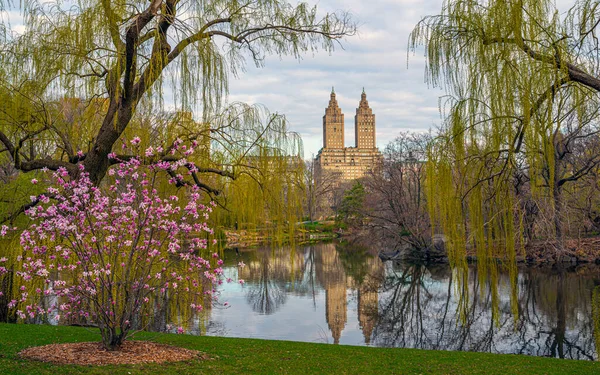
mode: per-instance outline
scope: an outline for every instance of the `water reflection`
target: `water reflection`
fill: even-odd
[[[331,243],[292,248],[263,248],[225,252],[225,271],[227,276],[245,278],[246,285],[231,284],[223,286],[221,298],[231,304],[232,308],[208,310],[203,324],[196,324],[196,332],[205,334],[377,346],[525,354],[578,359],[597,359],[594,331],[600,331],[600,274],[595,266],[574,271],[525,268],[519,270],[516,290],[511,285],[509,272],[499,269],[493,284],[478,276],[477,267],[471,267],[463,272],[453,271],[446,265],[418,265],[383,263],[375,256],[377,252],[356,244],[335,244]],[[456,292],[459,276],[466,280],[461,293]],[[248,265],[239,270],[236,265],[241,259]]]
[[[513,353],[576,359],[592,359],[596,357],[591,306],[591,291],[598,278],[597,270],[582,274],[536,269],[522,269],[518,277],[518,300],[519,318],[515,320],[511,308],[509,279],[507,274],[500,274],[498,281],[499,302],[497,308],[497,319],[493,318],[494,307],[492,302],[493,286],[489,285],[481,294],[475,267],[469,269],[469,293],[472,297],[464,318],[458,312],[458,298],[453,291],[453,273],[446,267],[413,266],[397,266],[390,271],[382,290],[380,302],[379,323],[375,329],[373,342],[377,345],[452,350],[461,350],[500,353]]]

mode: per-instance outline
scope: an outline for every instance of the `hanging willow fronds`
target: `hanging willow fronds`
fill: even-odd
[[[524,243],[522,217],[518,214],[523,203],[523,179],[533,199],[547,199],[554,208],[554,217],[560,218],[560,195],[564,184],[576,180],[598,165],[598,157],[590,155],[579,167],[564,167],[571,149],[581,138],[594,137],[598,128],[597,112],[600,88],[600,50],[595,36],[600,18],[600,8],[596,1],[577,1],[564,18],[560,17],[552,0],[529,0],[499,1],[449,0],[444,2],[440,15],[424,18],[414,29],[409,40],[413,51],[423,44],[427,60],[427,77],[430,84],[445,87],[452,98],[441,136],[431,148],[427,179],[431,216],[437,226],[448,237],[451,258],[458,263],[465,257],[467,247],[475,247],[478,258],[484,262],[491,258],[505,257],[514,261],[518,247]],[[557,219],[556,236],[561,237],[561,225]]]
[[[245,68],[246,59],[261,67],[267,55],[290,55],[298,59],[305,53],[321,49],[331,51],[340,40],[355,32],[355,25],[346,11],[319,16],[316,8],[301,2],[294,6],[282,0],[208,1],[158,0],[80,1],[74,2],[29,0],[13,5],[21,9],[24,31],[8,30],[0,43],[0,94],[5,101],[0,116],[0,141],[4,147],[1,152],[18,170],[26,172],[43,168],[56,169],[63,166],[75,174],[77,162],[83,163],[96,183],[103,178],[109,165],[108,157],[140,108],[164,111],[167,107],[186,112],[194,112],[201,122],[207,122],[224,110],[229,78]],[[68,134],[54,124],[57,116],[51,105],[66,97],[80,99],[85,107],[98,105],[98,114],[84,148],[85,160],[77,159]],[[28,160],[20,156],[23,138],[32,137],[47,139],[51,146]],[[5,31],[9,23],[0,21]],[[174,93],[172,98],[164,93]]]

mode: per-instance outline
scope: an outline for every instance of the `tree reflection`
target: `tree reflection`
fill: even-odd
[[[445,266],[391,265],[387,267],[386,277],[381,289],[378,323],[374,330],[373,340],[376,345],[386,346],[502,353],[514,353],[576,359],[592,359],[596,357],[594,340],[590,290],[594,282],[592,277],[584,277],[563,271],[551,272],[534,269],[523,269],[519,276],[519,290],[517,304],[519,319],[515,321],[511,304],[511,287],[510,276],[506,273],[498,273],[496,285],[488,281],[482,288],[476,267],[468,268],[468,286],[465,290],[468,300],[462,307],[461,299],[466,298],[454,290],[457,274]]]
[[[365,245],[353,242],[343,241],[334,246],[340,260],[340,264],[344,270],[345,274],[351,277],[356,284],[361,284],[369,271],[369,262],[374,256],[369,253],[369,248]]]
[[[362,331],[365,345],[523,354],[578,359],[597,359],[596,347],[600,341],[600,277],[597,268],[569,270],[534,268],[509,269],[490,264],[451,269],[448,265],[382,263],[369,247],[352,242],[311,245],[295,248],[261,248],[243,251],[225,263],[226,272],[246,280],[245,286],[238,290],[251,308],[253,314],[270,314],[269,321],[275,326],[291,319],[303,319],[304,327],[314,326],[321,338],[323,329],[328,329],[328,342],[339,343],[349,336],[356,345],[355,330]],[[182,319],[185,303],[166,302],[157,306],[154,321],[157,330],[164,330],[167,324]],[[200,332],[210,326],[211,334],[222,332],[237,334],[224,319],[217,328],[208,316],[218,310],[206,310],[205,320],[196,320],[192,326]],[[319,316],[299,316],[282,306],[294,299],[295,304],[308,303]],[[314,341],[315,332],[302,332],[292,339]],[[245,268],[237,268],[239,256],[247,264]]]
[[[271,315],[282,305],[286,302],[287,298],[285,291],[284,285],[282,285],[281,280],[277,280],[271,277],[272,273],[272,265],[268,256],[263,256],[258,266],[254,271],[258,271],[256,277],[253,281],[246,296],[247,301],[252,307],[253,311],[263,314]]]
[[[254,258],[250,260],[246,266],[240,272],[240,277],[245,279],[247,290],[246,299],[256,313],[269,315],[275,313],[280,307],[286,303],[289,293],[294,290],[296,285],[301,284],[305,268],[304,255],[297,252],[295,248],[288,247],[278,249],[266,248],[258,249],[254,254]]]

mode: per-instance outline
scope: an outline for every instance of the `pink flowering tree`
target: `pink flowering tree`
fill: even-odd
[[[142,165],[139,158],[123,160],[110,170],[107,183],[99,187],[93,184],[87,172],[81,166],[78,178],[72,178],[66,169],[59,169],[51,174],[52,186],[42,195],[34,198],[41,202],[26,211],[33,224],[21,234],[20,241],[23,251],[16,277],[21,292],[9,305],[21,319],[30,319],[42,316],[48,319],[72,321],[81,320],[98,324],[104,345],[109,350],[118,349],[125,339],[139,328],[140,317],[150,313],[161,303],[174,300],[193,312],[200,312],[207,303],[214,303],[216,299],[216,285],[222,283],[222,262],[217,255],[203,257],[207,244],[208,233],[212,233],[206,222],[213,206],[201,204],[201,193],[195,185],[181,185],[178,169],[184,166],[189,172],[190,166],[185,156],[189,155],[189,149],[182,148],[187,153],[175,162],[157,161],[148,166]],[[165,190],[177,191],[176,195],[161,194],[158,175],[166,173],[171,176],[169,183],[179,185]],[[130,141],[135,147],[139,142],[139,138]],[[152,150],[146,150],[145,157],[152,156]]]

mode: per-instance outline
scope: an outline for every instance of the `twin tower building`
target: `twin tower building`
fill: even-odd
[[[317,181],[324,179],[327,174],[334,175],[341,181],[349,181],[361,178],[370,171],[378,168],[382,160],[382,156],[376,146],[375,115],[369,106],[364,89],[355,116],[355,147],[344,147],[344,115],[337,102],[335,91],[332,89],[328,106],[323,117],[323,148],[319,151],[315,160]]]

